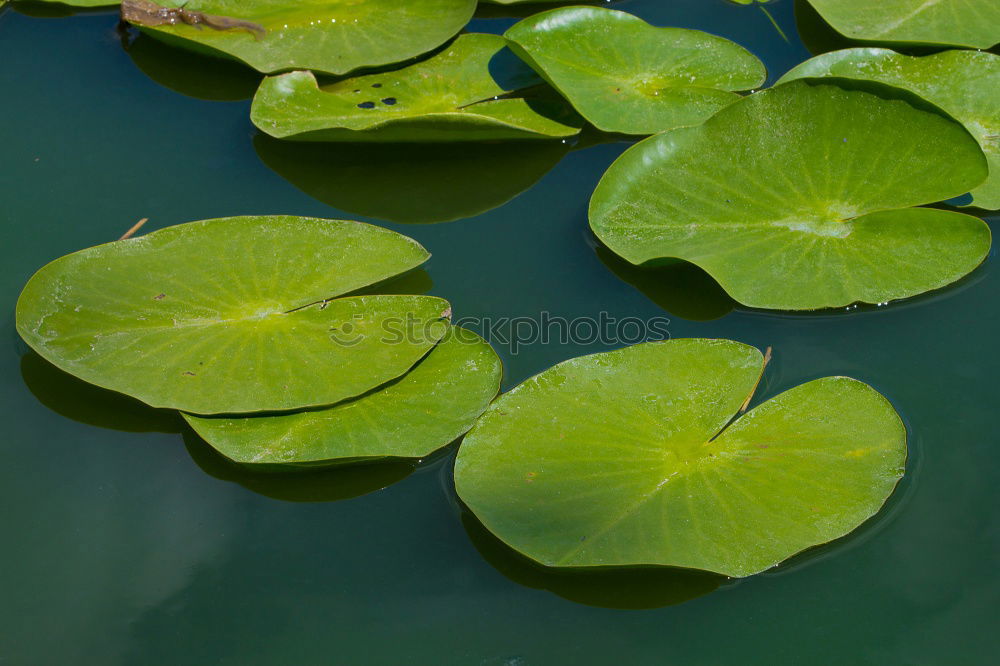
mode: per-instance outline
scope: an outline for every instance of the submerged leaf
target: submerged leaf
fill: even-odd
[[[122,16],[151,33],[177,45],[226,55],[242,61],[262,72],[273,72],[298,68],[343,75],[359,68],[399,62],[434,49],[461,30],[471,17],[476,5],[475,0],[407,0],[402,3],[382,0],[218,0],[124,0]]]
[[[604,131],[638,134],[649,134],[680,126],[697,124],[740,97],[732,91],[749,90],[762,84],[767,76],[764,65],[746,49],[726,39],[695,30],[654,27],[634,15],[619,11],[592,7],[572,7],[543,12],[519,22],[504,34],[513,49],[569,100],[586,119]]]
[[[407,374],[394,382],[357,398],[324,409],[284,415],[234,418],[184,416],[198,434],[227,458],[245,464],[310,466],[386,458],[421,458],[453,441],[468,430],[499,391],[502,364],[490,345],[472,332],[453,327],[445,338]]]
[[[987,49],[1000,41],[1000,4],[995,0],[877,0],[808,0],[822,17],[840,33],[850,38],[863,40],[952,45]]]
[[[888,401],[868,385],[845,377],[827,377],[798,386],[738,417],[738,412],[754,391],[763,370],[763,356],[754,348],[727,340],[686,339],[645,344],[566,361],[522,383],[492,404],[461,445],[454,469],[458,494],[485,526],[511,547],[546,566],[579,567],[659,565],[707,570],[741,578],[764,570],[805,549],[844,536],[879,511],[902,475],[906,454],[904,426]]]
[[[730,106],[699,127],[681,128],[645,140],[624,153],[605,174],[590,203],[590,224],[596,235],[612,250],[636,265],[662,257],[682,258],[704,268],[736,300],[747,306],[780,309],[814,309],[848,305],[855,302],[878,303],[908,297],[950,284],[976,268],[990,248],[990,228],[979,218],[943,210],[910,207],[959,196],[982,183],[987,175],[986,161],[975,140],[957,123],[903,101],[884,99],[871,93],[797,81],[750,96]]]
[[[17,305],[17,328],[23,339],[48,361],[85,381],[135,397],[151,405],[198,413],[231,413],[282,410],[330,404],[362,393],[403,374],[427,352],[447,330],[448,302],[428,296],[375,295],[335,298],[419,266],[430,255],[413,240],[396,233],[361,223],[282,216],[225,218],[177,225],[143,236],[87,249],[55,260],[37,272],[24,288]]]
[[[878,82],[906,89],[939,107],[961,123],[976,138],[989,163],[990,177],[986,182],[972,191],[973,205],[986,209],[1000,209],[1000,56],[986,52],[953,50],[920,57],[906,56],[887,49],[873,48],[853,48],[820,55],[799,65],[783,76],[779,83],[809,77],[835,77]]]
[[[516,88],[506,88],[494,77],[490,63],[506,47],[502,37],[484,34],[467,34],[461,36],[442,52],[426,61],[395,71],[352,78],[321,87],[311,72],[294,72],[265,79],[252,102],[251,119],[265,133],[278,138],[311,141],[447,142],[498,139],[549,139],[577,134],[581,126],[573,114],[553,95],[536,89],[532,96],[507,95]]]

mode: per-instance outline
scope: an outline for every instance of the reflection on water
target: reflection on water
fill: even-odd
[[[223,457],[191,430],[184,433],[184,444],[195,463],[207,474],[218,479],[236,483],[258,494],[275,499],[292,502],[330,502],[357,497],[379,490],[402,480],[411,474],[416,468],[415,462],[395,460],[353,464],[315,470],[277,471],[267,472],[251,471]]]
[[[36,352],[30,352],[21,357],[20,368],[23,381],[35,397],[48,408],[66,418],[89,425],[127,432],[150,432],[179,433],[183,427],[183,421],[177,413],[171,410],[156,409],[128,396],[92,385],[64,372],[42,358]]]
[[[219,58],[210,57],[169,45],[147,34],[126,30],[122,35],[122,45],[137,67],[150,78],[165,87],[190,97],[212,101],[238,101],[252,98],[262,78],[261,74],[235,61]]]
[[[654,303],[673,315],[692,321],[709,321],[721,318],[733,310],[737,303],[706,272],[691,263],[679,261],[666,262],[659,266],[636,266],[621,258],[603,246],[596,246],[595,251],[601,262],[619,278],[635,287]]]
[[[302,191],[333,207],[364,216],[400,223],[436,223],[466,218],[500,206],[533,185],[569,151],[570,146],[557,141],[446,144],[442,145],[387,144],[300,143],[281,141],[259,133],[254,138],[254,147],[263,162]]]
[[[729,579],[711,573],[665,567],[656,567],[562,571],[541,566],[514,551],[489,532],[472,514],[466,511],[462,515],[462,523],[471,542],[484,559],[505,576],[515,582],[528,587],[547,590],[570,601],[592,606],[617,609],[650,609],[682,603],[712,592]]]

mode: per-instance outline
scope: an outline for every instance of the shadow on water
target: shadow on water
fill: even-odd
[[[191,430],[186,430],[183,436],[185,447],[196,464],[207,474],[215,478],[237,484],[255,493],[274,499],[291,502],[331,502],[358,497],[384,488],[408,477],[416,468],[416,463],[409,461],[390,461],[364,462],[324,468],[288,471],[262,471],[251,470],[223,457]]]
[[[389,295],[420,295],[429,293],[433,289],[434,283],[430,275],[424,268],[416,268],[399,275],[391,277],[385,280],[342,295],[341,297],[356,296],[372,294]]]
[[[500,206],[530,187],[558,163],[571,147],[558,141],[440,144],[434,145],[404,144],[299,143],[278,140],[259,133],[253,143],[259,157],[266,165],[305,193],[331,206],[351,213],[398,223],[437,223],[471,217]]]
[[[803,44],[811,54],[816,55],[838,50],[867,45],[862,42],[852,40],[842,35],[829,25],[807,0],[795,0],[794,7],[794,15],[798,34]]]
[[[540,12],[567,6],[594,6],[614,9],[616,4],[623,4],[615,0],[592,1],[584,0],[575,1],[570,0],[562,2],[531,2],[508,5],[480,3],[476,9],[474,18],[478,19],[501,18],[524,18]]]
[[[462,523],[472,544],[487,562],[505,576],[518,584],[535,589],[543,589],[570,601],[591,606],[615,609],[650,609],[679,604],[713,592],[729,579],[723,576],[704,572],[664,567],[656,567],[560,571],[542,566],[517,553],[494,536],[469,511],[463,511]]]
[[[88,425],[127,432],[149,432],[180,433],[184,426],[183,421],[177,413],[171,410],[153,408],[135,399],[85,382],[62,371],[42,358],[36,352],[30,352],[21,357],[20,368],[23,381],[31,392],[44,406],[66,418]]]
[[[240,101],[252,98],[263,76],[250,68],[235,61],[209,57],[167,44],[146,34],[133,35],[132,29],[122,33],[122,46],[139,70],[160,85],[187,96],[208,101]]]
[[[636,266],[621,258],[605,247],[597,245],[595,252],[602,263],[620,279],[635,287],[655,304],[673,315],[692,321],[711,321],[725,316],[735,309],[736,303],[705,271],[691,263],[676,260],[663,262],[658,265]]]

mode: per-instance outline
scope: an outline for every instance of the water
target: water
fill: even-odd
[[[996,657],[998,446],[995,424],[1000,288],[994,257],[954,288],[908,302],[822,315],[793,316],[742,311],[697,271],[668,269],[659,275],[638,274],[594,248],[586,224],[586,202],[598,177],[627,144],[608,143],[559,154],[506,148],[488,159],[461,151],[450,156],[479,167],[454,168],[433,154],[354,147],[351,153],[288,153],[257,136],[247,117],[255,79],[239,68],[206,66],[139,40],[129,56],[121,47],[107,12],[35,19],[8,8],[0,17],[0,144],[4,156],[0,190],[0,307],[5,341],[0,358],[0,408],[7,424],[0,462],[5,545],[0,577],[0,661],[11,664],[744,664],[986,664]],[[253,477],[228,467],[172,417],[81,385],[30,354],[13,330],[13,306],[22,284],[40,265],[67,252],[116,238],[142,216],[150,229],[219,215],[284,213],[370,220],[413,236],[435,253],[422,280],[432,293],[451,299],[458,317],[585,316],[604,310],[615,316],[668,317],[671,336],[727,337],[775,349],[762,397],[818,377],[843,373],[871,383],[893,401],[907,422],[911,438],[907,476],[884,512],[849,538],[799,557],[787,566],[736,584],[703,575],[653,572],[583,578],[545,573],[499,547],[460,509],[449,477],[453,448],[414,471],[405,466],[377,466],[297,479]],[[768,5],[791,42],[784,42],[759,9],[705,0],[637,1],[619,4],[655,23],[704,28],[743,43],[766,61],[773,79],[809,55],[798,38],[789,1]],[[561,360],[607,347],[550,344],[503,351],[506,388]],[[383,221],[450,215],[468,219],[434,226]],[[472,29],[499,31],[511,20],[478,19]],[[474,215],[525,189],[507,204]]]

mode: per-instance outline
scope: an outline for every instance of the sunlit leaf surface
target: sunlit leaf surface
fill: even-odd
[[[284,415],[235,418],[185,416],[197,433],[225,456],[240,463],[260,465],[312,465],[383,458],[420,458],[453,441],[472,426],[498,392],[502,369],[500,361],[490,345],[473,333],[460,328],[452,328],[447,336],[408,373],[391,384],[329,408]]]
[[[684,259],[704,268],[737,302],[754,307],[780,309],[813,309],[900,299],[948,285],[972,271],[985,257],[991,244],[989,227],[979,218],[944,210],[911,207],[957,197],[980,185],[987,177],[987,163],[976,141],[961,125],[932,111],[919,110],[905,101],[881,98],[873,93],[796,81],[748,97],[724,109],[701,126],[677,129],[644,140],[623,154],[606,173],[591,200],[590,219],[593,231],[610,249],[636,265],[665,256]]]
[[[939,44],[983,48],[988,48],[1000,42],[1000,3],[992,0],[809,0],[822,17],[844,36],[861,40]]]
[[[178,45],[224,54],[242,61],[262,72],[273,72],[300,68],[335,74],[344,74],[359,68],[399,62],[432,50],[460,31],[471,17],[476,5],[475,0],[307,0],[292,2],[288,0],[160,0],[162,6],[187,12],[188,19],[156,25],[139,23],[144,29]],[[191,12],[220,18],[207,20]]]
[[[446,142],[497,139],[547,139],[575,135],[581,127],[577,118],[552,91],[535,87],[529,94],[508,96],[512,89],[495,78],[490,65],[505,47],[504,39],[496,35],[468,34],[458,38],[442,52],[423,62],[395,71],[356,77],[320,87],[312,72],[293,72],[265,79],[255,97],[250,115],[256,127],[276,138],[316,141]]]
[[[428,351],[447,330],[448,303],[430,296],[372,295],[336,298],[423,264],[429,254],[412,239],[384,229],[354,222],[272,216],[226,218],[171,226],[144,236],[94,247],[55,260],[36,273],[24,288],[17,305],[17,328],[23,339],[48,361],[88,382],[133,396],[153,406],[206,414],[286,410],[332,403],[361,394],[404,373]],[[387,343],[389,332],[406,329],[409,333]]]
[[[909,90],[939,107],[964,125],[979,143],[989,162],[990,178],[982,185],[974,189],[972,205],[987,209],[1000,209],[1000,56],[986,52],[963,50],[951,50],[922,57],[906,56],[887,49],[873,48],[854,48],[821,55],[797,66],[783,76],[779,83],[808,77],[838,77],[879,82]]]
[[[564,95],[585,118],[602,130],[622,133],[649,134],[679,126],[697,124],[740,97],[732,91],[748,90],[763,84],[767,74],[763,64],[744,48],[728,40],[699,31],[676,28],[658,28],[629,13],[594,7],[570,7],[536,14],[516,24],[505,34],[513,49]]]
[[[739,415],[762,375],[763,357],[755,348],[725,340],[684,339],[636,346],[569,360],[539,374],[499,398],[464,439],[455,466],[457,493],[489,530],[513,548],[544,565],[559,567],[662,565],[707,570],[738,577],[760,572],[807,548],[836,539],[852,531],[880,509],[902,475],[906,455],[905,428],[890,403],[867,384],[844,377],[828,377],[803,384]]]

